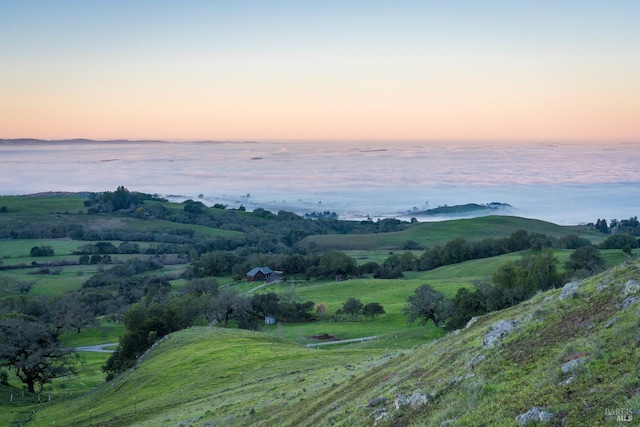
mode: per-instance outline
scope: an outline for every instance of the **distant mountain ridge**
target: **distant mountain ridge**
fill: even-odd
[[[152,143],[175,144],[180,143],[185,144],[200,143],[223,144],[233,143],[234,144],[259,144],[259,141],[242,141],[208,140],[186,141],[149,140],[135,140],[121,139],[99,140],[80,138],[72,139],[48,140],[33,138],[18,138],[14,139],[0,139],[0,144],[8,145],[21,144],[33,145],[48,144],[88,144],[97,143],[106,144],[129,143]]]

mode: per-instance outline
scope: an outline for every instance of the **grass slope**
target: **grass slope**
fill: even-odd
[[[484,316],[467,328],[410,350],[392,351],[365,349],[358,345],[329,350],[305,348],[263,333],[204,327],[178,332],[163,341],[133,370],[83,396],[70,400],[43,404],[29,425],[170,425],[280,426],[321,425],[373,425],[372,412],[387,414],[377,425],[462,426],[517,425],[516,416],[535,406],[555,414],[551,424],[575,426],[617,425],[609,412],[624,408],[640,413],[640,377],[637,365],[640,355],[640,266],[635,260],[580,283],[574,296],[560,300],[561,289],[549,291],[515,307]],[[519,321],[515,332],[504,338],[501,346],[483,347],[483,337],[499,319]],[[433,393],[433,401],[423,406],[395,408],[393,401],[397,395],[410,395],[415,393]],[[564,363],[579,358],[584,362],[566,374],[560,370]],[[387,399],[380,405],[386,410],[368,408],[366,404],[374,398]],[[634,296],[637,302],[624,307],[623,302]]]
[[[488,216],[468,219],[460,219],[437,222],[428,222],[410,225],[405,230],[396,232],[369,234],[332,235],[322,235],[310,236],[299,242],[302,246],[320,249],[355,250],[400,249],[406,241],[412,240],[425,247],[445,243],[456,238],[463,238],[470,241],[481,240],[487,238],[495,238],[508,237],[516,230],[523,229],[531,233],[541,233],[555,237],[561,237],[573,233],[597,243],[604,240],[607,236],[595,230],[591,230],[584,226],[562,226],[539,220],[508,216]]]

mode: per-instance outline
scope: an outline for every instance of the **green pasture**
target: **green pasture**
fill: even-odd
[[[85,213],[87,208],[83,205],[85,197],[73,196],[63,196],[59,197],[43,196],[0,196],[0,206],[6,206],[9,210],[5,213],[0,215],[0,221],[5,217],[13,217],[22,218],[34,216],[42,216],[63,213]]]
[[[349,339],[370,336],[394,336],[398,334],[410,335],[408,339],[402,339],[396,343],[401,348],[410,348],[417,343],[435,338],[442,332],[431,324],[421,327],[408,325],[403,310],[407,299],[421,284],[429,284],[448,298],[453,298],[460,287],[471,287],[476,280],[489,279],[498,268],[508,262],[515,262],[522,258],[520,252],[445,266],[427,272],[405,272],[403,278],[388,280],[382,279],[362,278],[340,281],[321,280],[284,282],[267,285],[255,292],[275,292],[285,297],[291,297],[299,301],[312,301],[317,304],[322,303],[326,304],[326,313],[315,322],[295,324],[281,324],[273,326],[263,327],[264,331],[302,345],[313,343],[307,338],[327,333],[340,339]],[[355,321],[347,316],[341,316],[341,320],[336,321],[335,313],[347,299],[352,297],[360,299],[362,303],[377,302],[384,306],[385,314],[378,316],[373,321],[360,315]],[[603,250],[602,253],[609,267],[620,263],[624,259],[621,250]],[[559,261],[558,268],[562,274],[564,264],[569,258],[571,250],[558,250],[553,252]],[[356,345],[371,347],[378,344],[387,349],[388,343],[386,339],[381,344],[374,342]],[[412,331],[416,331],[418,338],[412,336]],[[243,284],[241,290],[249,284]]]
[[[449,298],[453,297],[459,288],[472,286],[474,281],[489,276],[503,264],[521,258],[517,253],[493,258],[470,261],[464,263],[441,267],[427,272],[406,272],[404,278],[387,280],[382,279],[363,278],[339,281],[318,280],[314,281],[282,282],[268,285],[255,292],[275,292],[285,297],[291,297],[299,301],[312,301],[317,304],[322,303],[326,304],[326,312],[317,322],[277,325],[263,328],[268,332],[302,345],[311,343],[307,337],[326,333],[341,339],[349,339],[370,336],[392,336],[403,334],[404,338],[396,344],[401,348],[410,348],[417,343],[432,339],[441,335],[442,331],[431,324],[426,326],[408,325],[406,316],[403,312],[408,297],[422,284],[429,284]],[[360,315],[356,321],[347,316],[336,317],[335,313],[347,299],[352,297],[360,299],[362,303],[378,302],[385,308],[385,314],[378,316],[373,320]],[[386,348],[390,345],[385,341],[378,346]],[[370,347],[377,343],[366,343]]]
[[[312,337],[328,334],[338,340],[346,340],[375,336],[379,338],[371,341],[329,345],[320,347],[324,351],[334,351],[343,347],[365,349],[408,349],[445,335],[441,328],[436,328],[432,323],[423,326],[407,324],[406,317],[403,313],[392,313],[378,316],[374,320],[360,316],[355,320],[348,318],[338,321],[321,320],[309,323],[290,324],[266,326],[261,331],[284,339],[292,343],[303,346],[324,342]]]
[[[97,345],[108,343],[117,343],[125,331],[124,323],[115,323],[108,321],[103,318],[98,318],[97,324],[82,328],[80,334],[74,330],[65,332],[60,336],[60,340],[66,347],[75,347]]]
[[[576,234],[597,243],[604,240],[607,236],[595,230],[591,230],[585,226],[562,226],[547,222],[538,220],[506,216],[489,216],[483,217],[436,222],[428,222],[408,225],[405,230],[396,232],[368,234],[324,235],[309,236],[301,241],[300,245],[318,250],[330,249],[345,250],[399,250],[407,241],[412,240],[424,247],[442,244],[457,238],[463,238],[470,241],[475,241],[487,238],[495,238],[509,237],[512,232],[522,229],[526,230],[530,233],[541,233],[554,237],[560,237],[570,234]]]
[[[50,246],[54,251],[54,256],[65,255],[69,255],[78,250],[81,246],[89,242],[81,242],[70,239],[16,239],[0,240],[0,257],[7,263],[6,259],[13,258],[32,258],[30,252],[33,247]],[[33,260],[38,260],[45,261],[54,257],[33,257]]]
[[[17,294],[21,283],[32,283],[33,285],[29,293],[31,295],[59,295],[79,289],[86,280],[94,274],[98,272],[99,266],[93,265],[74,266],[54,267],[50,269],[60,269],[58,274],[35,274],[40,268],[38,267],[19,269],[6,270],[0,271],[0,295]]]
[[[418,257],[425,251],[421,250],[390,250],[349,250],[343,251],[348,255],[355,259],[358,265],[362,265],[368,262],[375,262],[380,265],[390,256],[394,254],[402,254],[406,252],[411,252],[416,257]]]
[[[388,313],[387,307],[392,308],[404,305],[408,296],[412,294],[418,286],[427,283],[443,293],[448,297],[453,297],[459,288],[463,286],[471,286],[474,280],[489,276],[504,263],[520,259],[520,254],[508,254],[496,257],[469,261],[463,263],[444,266],[433,270],[420,272],[405,272],[403,278],[395,279],[382,279],[364,278],[350,279],[341,281],[321,280],[282,282],[268,285],[255,292],[268,292],[272,291],[283,294],[292,294],[298,300],[304,301],[311,300],[316,303],[325,302],[327,306],[327,313],[332,314],[350,297],[360,298],[363,303],[372,302],[380,302]]]
[[[31,262],[44,263],[48,263],[59,260],[72,260],[77,261],[81,255],[77,254],[83,246],[98,243],[93,241],[87,241],[75,240],[68,238],[62,238],[60,239],[12,239],[0,240],[0,265],[11,265],[21,263],[31,264]],[[134,257],[148,257],[144,252],[147,248],[152,247],[155,242],[136,242],[140,249],[141,254],[109,254],[114,259],[118,258],[125,261]],[[40,247],[43,246],[50,246],[54,251],[54,256],[47,256],[31,257],[30,252],[33,247]],[[103,240],[114,245],[116,248],[124,242],[120,240]]]

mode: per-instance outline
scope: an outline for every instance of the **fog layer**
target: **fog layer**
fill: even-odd
[[[285,209],[301,213],[316,211],[335,211],[343,218],[355,218],[396,216],[443,205],[498,202],[512,204],[510,214],[547,220],[561,224],[572,224],[639,215],[640,205],[640,143],[592,144],[525,144],[337,142],[179,142],[32,142],[0,141],[0,195],[29,194],[48,191],[96,191],[113,190],[121,184],[132,190],[159,194],[173,199],[198,198],[208,204],[223,203],[233,208],[243,205],[249,209],[258,206],[273,210]]]

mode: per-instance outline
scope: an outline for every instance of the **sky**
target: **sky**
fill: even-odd
[[[574,141],[640,141],[640,2],[636,0],[578,1],[426,1],[179,1],[0,1],[0,138],[220,140],[363,140]]]

